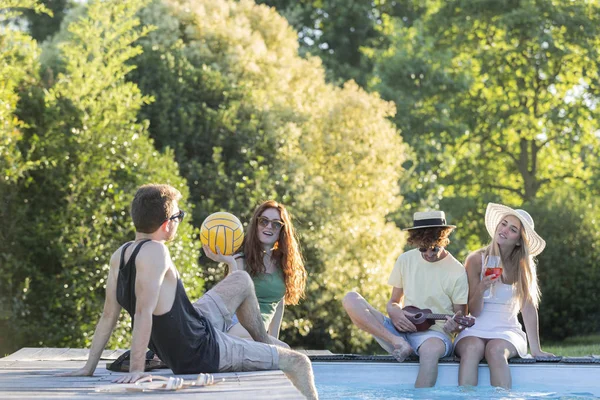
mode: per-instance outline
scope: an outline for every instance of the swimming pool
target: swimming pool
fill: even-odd
[[[479,367],[479,386],[475,388],[457,388],[458,363],[439,364],[439,373],[436,387],[427,389],[413,389],[418,370],[418,364],[343,362],[313,362],[316,384],[321,399],[366,399],[370,400],[385,399],[484,399],[579,399],[600,398],[600,365],[563,365],[557,364],[511,365],[513,381],[513,389],[509,391],[491,387],[489,383],[489,370],[485,364]]]

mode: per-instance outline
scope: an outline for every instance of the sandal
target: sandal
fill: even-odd
[[[111,363],[106,363],[106,369],[111,371],[120,372],[129,372],[130,362],[130,350],[128,350]],[[163,361],[158,358],[152,350],[148,350],[146,354],[145,367],[145,372],[147,372],[156,369],[169,368]]]

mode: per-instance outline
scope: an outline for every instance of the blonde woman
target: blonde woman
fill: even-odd
[[[546,357],[554,354],[542,352],[539,339],[538,306],[540,297],[535,264],[532,258],[542,252],[546,242],[535,232],[533,218],[524,210],[511,208],[500,204],[488,203],[485,219],[486,228],[492,239],[489,245],[470,254],[465,262],[469,283],[469,296],[468,307],[471,314],[478,319],[473,327],[466,329],[457,336],[455,343],[456,354],[461,357],[459,373],[459,385],[477,386],[478,382],[478,364],[485,357],[490,369],[490,385],[509,389],[513,385],[507,359],[518,356],[523,357],[527,356],[527,340],[532,355],[536,357]],[[500,255],[502,270],[500,275],[486,275],[483,266],[487,256]],[[517,317],[520,311],[522,315],[527,335],[522,329]],[[483,294],[492,293],[488,297]]]

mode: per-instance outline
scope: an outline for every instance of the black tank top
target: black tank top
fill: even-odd
[[[195,309],[188,298],[182,283],[178,278],[175,298],[171,310],[160,316],[153,315],[153,321],[150,342],[148,347],[158,355],[172,370],[176,374],[189,374],[218,372],[219,362],[219,350],[214,329],[210,322]],[[136,273],[135,260],[143,244],[150,240],[145,240],[137,245],[127,263],[124,263],[126,249],[134,242],[127,243],[122,250],[119,270],[117,288],[117,301],[131,315],[133,325],[136,307],[135,286]]]

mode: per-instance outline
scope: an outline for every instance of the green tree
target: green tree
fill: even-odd
[[[396,103],[400,118],[396,122],[404,138],[415,150],[415,165],[407,165],[417,171],[418,181],[406,182],[406,204],[416,205],[424,202],[448,209],[460,226],[456,236],[463,244],[477,242],[471,237],[475,232],[472,221],[479,216],[486,202],[494,200],[518,205],[535,199],[565,184],[575,190],[589,190],[598,170],[598,111],[597,102],[599,86],[598,27],[600,8],[597,3],[541,0],[520,2],[504,1],[456,1],[433,4],[419,21],[409,26],[398,20],[392,34],[392,45],[383,52],[373,51],[377,61],[371,87],[381,92],[383,97]]]
[[[596,250],[600,244],[600,231],[598,227],[600,216],[597,197],[587,193],[578,193],[560,188],[526,206],[536,210],[536,228],[548,242],[544,251],[539,257],[538,274],[542,291],[542,295],[539,313],[540,317],[540,331],[544,338],[561,340],[567,337],[595,333],[600,330],[600,312],[597,306],[600,297],[596,288],[600,279],[599,255]]]
[[[29,151],[22,151],[21,146],[23,142],[23,130],[27,127],[26,123],[15,115],[22,93],[39,83],[39,57],[40,51],[36,43],[32,38],[15,28],[15,21],[22,16],[22,8],[27,7],[38,13],[50,12],[35,1],[23,2],[3,0],[0,3],[0,202],[0,217],[5,221],[4,228],[0,233],[0,333],[0,354],[13,346],[14,333],[9,322],[11,311],[12,300],[10,296],[16,285],[13,279],[13,273],[21,264],[19,254],[25,253],[12,239],[9,233],[17,228],[26,218],[26,204],[19,203],[16,188],[20,179],[39,166],[39,160],[32,160]]]
[[[420,27],[401,28],[396,45],[385,52],[380,60],[384,73],[377,76],[377,88],[385,88],[385,93],[398,103],[409,107],[405,110],[419,118],[414,125],[403,126],[403,136],[416,148],[432,149],[426,143],[433,141],[444,147],[441,152],[454,154],[440,168],[438,180],[443,186],[453,186],[451,196],[466,192],[499,191],[506,197],[522,202],[534,199],[538,194],[564,184],[565,180],[575,188],[589,180],[597,166],[595,149],[597,144],[598,110],[595,105],[598,94],[598,22],[600,7],[593,3],[576,3],[564,1],[510,2],[480,1],[476,2],[450,1],[428,14]],[[420,61],[431,56],[433,61],[422,65]],[[431,88],[439,85],[440,91],[436,96]],[[413,54],[418,61],[408,65]]]
[[[171,150],[157,152],[147,134],[147,123],[138,121],[137,115],[142,105],[150,101],[133,83],[125,81],[125,76],[134,68],[126,61],[141,53],[141,48],[133,44],[149,32],[149,27],[141,28],[135,13],[146,4],[143,0],[119,1],[89,1],[84,12],[64,27],[57,42],[60,68],[51,75],[56,77],[45,83],[44,98],[32,96],[16,111],[29,126],[23,140],[23,148],[29,149],[33,161],[43,160],[40,168],[29,173],[16,183],[16,204],[26,204],[26,214],[7,239],[26,251],[16,257],[20,264],[11,270],[12,290],[7,294],[12,300],[11,326],[19,335],[16,345],[88,346],[103,303],[105,278],[111,253],[132,236],[134,231],[129,214],[129,205],[136,188],[145,182],[170,182],[188,198],[187,186],[179,173]],[[202,281],[198,276],[199,243],[194,238],[196,231],[185,221],[180,227],[178,238],[171,246],[171,254],[193,296],[202,293]],[[126,347],[127,318],[123,312],[122,322],[111,342],[112,346]],[[41,107],[41,115],[33,115],[31,109]],[[185,203],[180,206],[187,210],[191,204]]]
[[[373,68],[373,60],[364,53],[364,48],[386,48],[389,44],[387,34],[390,18],[398,18],[410,25],[425,9],[424,2],[411,0],[399,1],[375,0],[377,1],[343,0],[294,1],[286,0],[260,0],[256,3],[272,6],[280,13],[285,16],[297,32],[301,53],[320,57],[327,72],[328,80],[335,83],[342,83],[348,80],[354,80],[364,87]]]
[[[280,127],[284,152],[278,161],[289,177],[286,189],[299,220],[303,222],[302,234],[310,276],[307,298],[301,306],[292,310],[293,322],[288,319],[282,327],[296,327],[284,334],[294,342],[310,348],[352,352],[379,348],[370,337],[353,326],[341,306],[341,300],[347,291],[356,290],[362,294],[376,307],[383,310],[391,292],[386,283],[397,256],[402,252],[404,237],[395,225],[385,217],[400,206],[401,200],[398,185],[405,149],[394,127],[387,119],[393,116],[395,111],[394,104],[383,102],[378,96],[366,93],[354,83],[347,83],[341,90],[327,86],[318,91],[307,92],[304,98],[321,105],[305,112],[307,122],[300,125],[289,123]]]
[[[140,14],[144,23],[155,25],[157,29],[140,42],[146,51],[134,60],[137,69],[131,76],[144,93],[154,96],[155,102],[142,108],[143,115],[150,120],[150,132],[158,147],[171,146],[190,186],[191,199],[197,206],[194,221],[198,226],[209,213],[221,210],[231,211],[246,222],[258,201],[272,197],[286,204],[294,215],[306,256],[310,282],[307,298],[300,306],[287,308],[281,337],[297,346],[354,350],[364,349],[370,342],[349,327],[350,321],[341,310],[341,298],[350,287],[360,290],[380,307],[389,293],[385,281],[403,244],[403,236],[386,218],[386,214],[396,208],[400,201],[397,184],[405,149],[388,118],[394,114],[394,106],[350,84],[340,89],[326,83],[320,61],[313,57],[303,58],[298,55],[297,35],[275,10],[246,1],[211,2],[207,0],[192,2],[171,1],[165,6],[157,1]],[[203,262],[208,282],[222,278],[222,271],[209,261]]]
[[[61,23],[68,11],[73,8],[73,3],[69,0],[40,0],[39,3],[47,8],[52,13],[42,14],[38,13],[33,10],[27,10],[24,12],[24,16],[27,20],[27,29],[30,34],[37,42],[41,42],[52,36],[60,30]]]
[[[256,105],[251,93],[259,94],[264,83],[250,75],[252,66],[238,65],[237,55],[231,48],[240,38],[238,32],[247,30],[235,29],[229,32],[216,23],[208,22],[201,29],[197,28],[197,14],[186,12],[184,7],[156,1],[140,13],[143,23],[158,27],[156,31],[140,41],[145,51],[133,60],[136,69],[128,77],[146,93],[156,100],[143,107],[140,115],[150,122],[150,132],[158,148],[173,147],[183,176],[187,179],[192,197],[197,206],[193,216],[195,226],[199,226],[205,217],[213,212],[225,210],[246,217],[260,200],[277,196],[270,174],[277,147],[271,120]],[[251,36],[243,45],[256,46],[259,39]],[[200,46],[198,40],[203,40],[207,44]],[[216,14],[219,10],[206,10]]]

